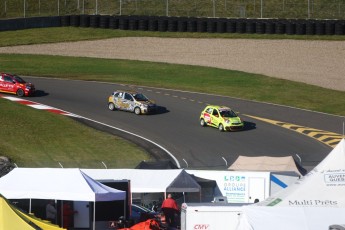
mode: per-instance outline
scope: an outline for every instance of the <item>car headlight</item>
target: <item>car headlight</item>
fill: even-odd
[[[147,104],[143,104],[142,107],[143,108],[147,108],[149,106]]]
[[[229,124],[230,122],[231,124],[230,120],[225,120],[225,123]]]
[[[26,84],[26,89],[29,89],[30,91],[31,87],[32,86],[27,85]]]

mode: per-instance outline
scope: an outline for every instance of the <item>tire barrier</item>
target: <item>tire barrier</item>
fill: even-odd
[[[70,16],[68,15],[66,16],[61,16],[61,25],[62,27],[66,27],[70,26]]]
[[[168,22],[167,18],[160,18],[158,21],[158,31],[161,32],[166,32],[167,30]]]
[[[147,31],[148,29],[148,18],[146,17],[140,17],[138,21],[138,30],[143,31]]]
[[[306,35],[314,35],[315,33],[315,22],[313,21],[307,21],[306,24]]]
[[[108,15],[104,15],[100,17],[99,27],[102,28],[109,28],[109,24],[110,16]]]
[[[256,33],[258,34],[262,34],[266,33],[266,23],[262,21],[257,21],[256,24]]]
[[[177,21],[177,31],[180,32],[187,32],[187,23],[188,19],[186,18],[179,18]]]
[[[245,33],[252,34],[256,32],[256,23],[254,21],[250,20],[249,20],[245,22]]]
[[[197,32],[207,32],[207,21],[208,20],[204,19],[199,18],[197,21]]]
[[[157,31],[158,27],[158,19],[155,17],[151,17],[150,19],[149,17],[148,24],[148,30],[151,31]]]
[[[216,33],[225,33],[226,31],[226,21],[223,19],[219,19],[217,20],[216,21]]]
[[[297,22],[296,25],[296,35],[305,35],[306,33],[306,23],[304,22]]]
[[[320,21],[321,22],[317,21],[316,20],[315,27],[315,34],[318,35],[325,35],[325,23]]]
[[[80,27],[90,27],[90,15],[81,15],[80,18]]]
[[[286,32],[285,28],[285,24],[282,22],[278,21],[276,24],[276,34],[285,34],[285,30]]]
[[[335,22],[333,21],[327,21],[325,24],[325,34],[328,35],[334,35],[335,33]]]
[[[77,27],[81,26],[80,25],[80,15],[71,15],[70,18],[70,26]]]
[[[345,35],[345,22],[336,22],[335,27],[335,35]]]
[[[18,30],[32,28],[55,27],[65,27],[69,26],[78,27],[107,28],[125,30],[132,30],[170,32],[227,33],[268,34],[305,35],[325,35],[329,36],[338,35],[345,35],[345,20],[324,20],[308,19],[304,20],[276,19],[258,19],[212,18],[178,17],[154,16],[120,16],[98,15],[63,15],[65,16],[45,17],[21,18],[4,20],[0,20],[0,31]]]
[[[288,35],[292,35],[296,34],[296,23],[293,21],[286,21],[285,30],[286,28],[286,34]]]
[[[215,33],[217,28],[217,21],[214,19],[208,19],[207,22],[207,30],[205,30],[209,33]]]
[[[90,18],[90,27],[95,28],[99,28],[100,26],[100,15],[91,15]]]
[[[120,16],[119,19],[119,29],[122,30],[128,30],[129,26],[129,18],[125,16]]]
[[[138,26],[139,22],[138,18],[134,17],[132,17],[128,19],[128,30],[138,30]]]
[[[197,20],[196,18],[192,18],[188,20],[187,21],[187,32],[197,32]]]
[[[272,21],[266,21],[268,22],[264,23],[265,31],[266,34],[273,34],[277,33],[275,31],[275,23]]]
[[[172,18],[168,18],[168,22],[167,29],[168,32],[177,32],[178,28],[177,30],[178,26],[178,18],[174,17],[170,17]]]
[[[119,17],[113,16],[109,18],[109,28],[112,29],[119,29]]]
[[[244,21],[240,20],[238,21],[236,21],[236,33],[245,33],[246,31],[246,26]]]
[[[236,21],[232,20],[227,20],[226,23],[226,32],[229,33],[235,33],[236,31]]]

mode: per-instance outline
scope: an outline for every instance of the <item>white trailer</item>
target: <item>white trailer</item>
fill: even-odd
[[[213,203],[183,203],[181,207],[181,230],[220,230],[224,229],[229,230],[235,230],[237,226],[241,212],[242,206],[248,204],[235,204]]]

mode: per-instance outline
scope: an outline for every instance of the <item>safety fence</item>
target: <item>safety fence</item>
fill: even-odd
[[[0,20],[0,31],[9,30],[14,30],[30,28],[51,27],[83,27],[126,30],[151,31],[168,32],[189,32],[212,33],[232,33],[263,34],[276,34],[299,35],[345,35],[345,20],[313,20],[259,19],[238,19],[216,18],[175,17],[138,16],[121,16],[99,15],[64,15],[66,16],[24,18],[16,19]]]
[[[248,0],[0,0],[0,18],[7,18],[53,16],[58,16],[78,14],[86,14],[122,16],[129,15],[152,16],[189,17],[237,18],[267,18],[290,19],[345,19],[345,0]]]

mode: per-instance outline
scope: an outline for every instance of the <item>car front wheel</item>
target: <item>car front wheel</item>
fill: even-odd
[[[108,106],[109,110],[114,111],[115,109],[115,105],[113,103],[109,103]]]
[[[137,106],[134,110],[134,112],[136,115],[140,115],[141,113],[141,109],[138,107]]]
[[[223,132],[221,131],[225,131],[224,130],[223,124],[219,124],[218,128],[219,130],[219,131]]]
[[[23,97],[25,93],[24,94],[24,90],[20,89],[18,89],[16,93],[17,96],[22,97]]]
[[[200,124],[202,127],[206,126],[206,123],[204,119],[200,119]]]

